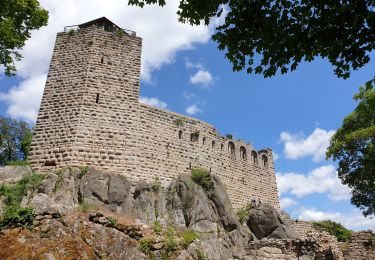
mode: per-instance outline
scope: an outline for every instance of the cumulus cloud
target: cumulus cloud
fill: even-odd
[[[214,83],[214,79],[211,73],[206,69],[202,63],[196,63],[192,62],[189,58],[185,58],[185,67],[189,69],[198,69],[198,70],[195,74],[190,77],[190,83],[196,85],[201,85],[205,88],[209,87]]]
[[[17,63],[18,70],[17,75],[22,79],[20,84],[8,92],[2,94],[3,98],[9,105],[8,113],[13,117],[26,118],[34,118],[37,112],[42,88],[38,85],[40,81],[34,80],[43,77],[47,73],[53,49],[56,33],[64,30],[64,26],[78,24],[100,17],[105,16],[120,26],[137,32],[139,36],[143,38],[142,63],[141,76],[144,82],[152,82],[152,72],[159,69],[164,65],[174,62],[176,54],[180,51],[192,49],[198,44],[208,43],[213,28],[202,25],[195,26],[179,23],[177,18],[178,0],[170,0],[164,8],[155,5],[142,8],[128,6],[126,0],[113,0],[109,2],[98,0],[85,0],[77,1],[73,0],[59,1],[40,0],[41,5],[49,11],[50,18],[48,26],[32,32],[31,39],[27,41],[22,53],[23,57],[22,61]],[[35,88],[38,93],[30,97],[32,105],[28,106],[26,110],[10,97],[19,95],[14,92],[26,92],[30,88]],[[32,82],[37,83],[31,87]]]
[[[358,209],[354,209],[348,212],[343,213],[341,212],[333,212],[335,211],[328,212],[320,211],[313,208],[304,208],[302,207],[299,211],[298,219],[310,221],[315,221],[330,220],[341,223],[341,224],[350,229],[357,230],[371,229],[374,230],[375,228],[375,220],[368,217],[364,217]]]
[[[194,115],[194,114],[202,112],[202,110],[197,106],[199,105],[194,104],[189,106],[185,109],[185,112],[190,115]]]
[[[350,198],[350,189],[346,186],[342,185],[337,176],[337,173],[333,165],[326,165],[315,169],[310,172],[306,175],[292,172],[288,173],[278,173],[276,174],[278,189],[281,194],[291,194],[296,196],[300,198],[314,193],[327,193],[328,198],[333,201],[345,200]]]
[[[291,206],[293,206],[297,204],[297,201],[294,200],[288,197],[282,197],[284,198],[280,198],[280,207],[283,209],[285,209]]]
[[[8,104],[7,113],[11,115],[12,117],[21,119],[31,123],[35,122],[37,117],[37,107],[39,106],[43,91],[47,75],[45,74],[35,76],[31,77],[21,82],[21,84],[12,88],[9,92],[5,93],[0,93],[0,100],[4,101]]]
[[[164,109],[168,108],[167,107],[167,103],[162,101],[155,97],[143,97],[141,96],[139,100],[141,103],[152,106]]]
[[[316,128],[312,134],[306,138],[299,134],[293,134],[286,132],[282,132],[280,135],[280,142],[284,143],[284,153],[286,158],[291,159],[297,159],[302,158],[306,156],[312,156],[314,162],[318,162],[324,159],[327,148],[329,145],[330,138],[332,137],[335,132],[334,130],[328,131],[318,128]]]
[[[214,79],[213,78],[210,72],[207,70],[201,69],[203,70],[200,70],[194,75],[190,77],[190,82],[193,84],[199,84],[207,88],[208,87],[213,84]]]
[[[274,161],[278,160],[280,156],[279,155],[278,153],[274,152],[273,153],[273,157]]]

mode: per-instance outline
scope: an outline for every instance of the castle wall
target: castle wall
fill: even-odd
[[[117,35],[94,26],[77,30],[74,34],[58,33],[54,52],[32,143],[29,159],[35,170],[43,171],[68,166],[91,165],[103,168],[117,174],[123,174],[134,180],[142,179],[153,182],[158,177],[165,185],[181,173],[190,173],[193,167],[203,167],[220,176],[227,189],[234,207],[238,208],[244,206],[255,194],[263,202],[267,202],[279,209],[279,203],[271,149],[255,151],[251,145],[238,140],[232,140],[221,136],[213,126],[199,120],[138,103],[141,56],[141,39],[132,34]]]
[[[345,259],[350,260],[360,260],[375,259],[375,233],[369,230],[370,231],[352,232],[351,236],[351,240],[348,245],[348,246],[344,252],[344,255]]]
[[[279,206],[272,154],[270,149],[258,152],[253,149],[252,145],[243,142],[222,137],[212,126],[199,120],[145,105],[141,105],[140,122],[141,120],[140,130],[142,134],[138,146],[141,151],[140,172],[143,177],[149,181],[157,177],[164,181],[173,180],[178,174],[191,172],[191,168],[198,167],[206,168],[221,178],[227,189],[233,205],[236,208],[242,207],[256,195],[263,202],[267,202],[279,209]],[[191,133],[199,133],[198,140],[191,141]],[[235,150],[233,156],[230,152],[229,143],[234,143]],[[252,151],[258,156],[256,163],[251,156]],[[263,155],[267,157],[267,162],[264,166]],[[243,157],[241,150],[247,152]]]

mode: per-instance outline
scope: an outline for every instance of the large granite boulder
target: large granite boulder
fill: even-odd
[[[214,189],[212,194],[211,199],[214,204],[221,223],[226,231],[232,231],[236,229],[243,228],[239,221],[233,209],[227,192],[224,186],[218,176],[212,174],[213,185],[214,183]]]
[[[1,167],[0,165],[0,185],[2,184],[11,183],[19,181],[23,177],[32,173],[32,171],[30,167],[28,166],[7,166]]]
[[[212,207],[212,203],[207,197],[204,192],[202,188],[191,179],[189,175],[185,174],[181,174],[178,178],[176,182],[176,189],[178,197],[182,210],[184,216],[186,227],[190,227],[203,232],[208,232],[217,230],[217,223],[219,222],[218,215],[214,211]]]
[[[270,204],[263,204],[254,207],[249,210],[249,216],[247,224],[253,234],[259,239],[265,238],[284,239],[293,239],[297,238],[296,233],[291,229],[287,223],[283,221],[276,209],[271,206]]]

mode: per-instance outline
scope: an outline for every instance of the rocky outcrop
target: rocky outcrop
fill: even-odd
[[[31,174],[32,172],[31,168],[28,166],[3,166],[5,167],[0,167],[0,185],[3,184],[14,182],[18,181],[19,180],[24,176],[28,174]]]
[[[281,218],[275,209],[266,204],[250,209],[247,227],[240,224],[233,210],[226,190],[218,177],[212,175],[213,190],[208,194],[205,189],[191,179],[190,175],[181,175],[167,188],[161,186],[158,180],[152,183],[141,181],[132,184],[125,176],[105,173],[94,168],[71,168],[47,174],[38,186],[28,192],[21,202],[22,207],[33,207],[36,216],[31,229],[9,228],[0,233],[0,247],[5,249],[0,252],[0,259],[16,258],[26,255],[31,259],[47,258],[54,259],[72,258],[77,259],[145,259],[151,258],[160,259],[282,259],[311,259],[315,257],[323,259],[332,255],[338,259],[334,242],[324,237],[298,239]]]
[[[283,221],[276,209],[270,205],[262,203],[264,204],[253,207],[249,210],[249,216],[247,224],[253,234],[259,239],[267,238],[284,239],[296,239],[297,236],[287,223]]]

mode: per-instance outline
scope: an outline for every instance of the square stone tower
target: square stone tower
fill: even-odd
[[[123,163],[121,169],[127,168],[131,171],[136,151],[129,148],[135,145],[132,140],[138,129],[138,117],[136,113],[138,106],[142,40],[133,32],[122,29],[106,18],[104,17],[76,26],[66,27],[63,33],[58,32],[51,62],[30,151],[29,159],[34,168],[40,171],[45,171],[56,167],[80,165],[86,161],[105,167],[109,161],[119,156],[126,158],[129,163]],[[117,163],[111,161],[112,167]]]

